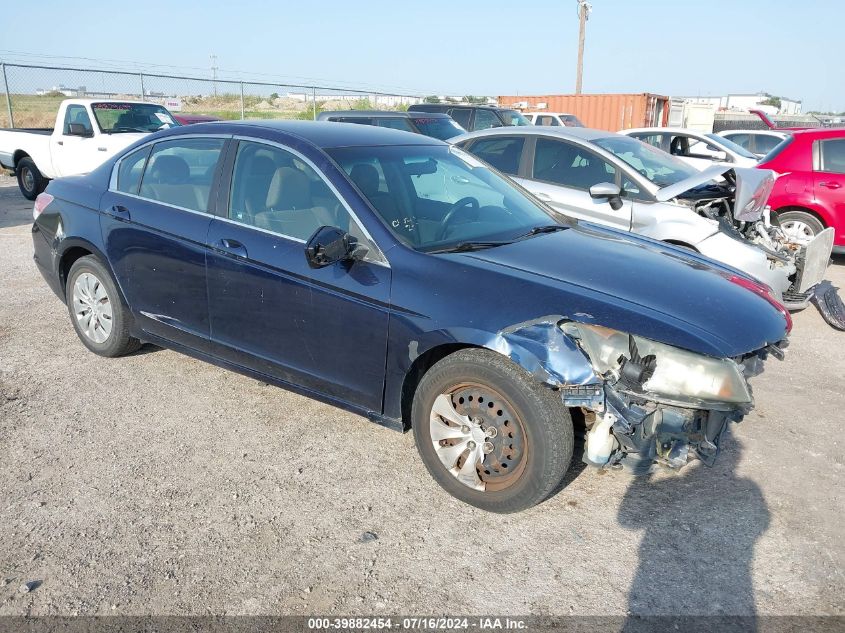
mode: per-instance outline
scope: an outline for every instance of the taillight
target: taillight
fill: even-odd
[[[54,200],[54,196],[47,193],[40,193],[36,198],[33,209],[33,220],[36,220],[46,208]]]
[[[793,324],[791,315],[784,305],[777,300],[772,293],[771,289],[767,286],[761,283],[742,277],[732,275],[728,277],[729,281],[749,290],[760,296],[766,300],[785,316],[786,324],[786,329],[787,333],[791,332]]]

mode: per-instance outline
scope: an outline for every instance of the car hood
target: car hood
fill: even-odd
[[[752,221],[760,217],[772,190],[777,176],[774,171],[767,169],[743,167],[736,167],[725,164],[718,164],[708,168],[675,184],[659,189],[655,196],[658,201],[665,202],[676,198],[697,187],[721,176],[730,170],[734,172],[736,183],[735,199],[733,204],[735,219],[742,221]]]
[[[786,316],[770,301],[735,282],[748,283],[749,278],[740,272],[681,248],[583,222],[575,222],[571,228],[497,247],[453,256],[497,268],[511,276],[522,277],[520,283],[541,284],[546,289],[536,295],[545,305],[535,307],[542,314],[559,314],[576,321],[595,323],[712,356],[736,357],[784,339],[787,332]]]

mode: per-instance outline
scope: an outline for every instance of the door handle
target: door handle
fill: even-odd
[[[104,152],[107,151],[107,147],[98,147],[97,150],[100,151]]]
[[[247,249],[242,243],[237,240],[229,238],[223,238],[216,243],[216,247],[219,249],[234,255],[245,258],[247,257]]]
[[[838,182],[834,181],[830,182],[820,182],[819,185],[830,189],[838,189],[842,187],[842,184]]]
[[[539,200],[546,202],[551,202],[552,200],[551,196],[545,193],[541,192],[538,192],[534,194]]]
[[[124,206],[120,205],[113,205],[111,208],[111,212],[114,216],[128,220],[130,219],[130,214],[129,209]]]
[[[58,145],[62,145],[64,144],[63,141],[60,140],[58,141],[57,142]]]

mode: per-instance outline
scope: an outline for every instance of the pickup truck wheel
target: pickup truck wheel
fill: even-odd
[[[574,444],[572,420],[558,393],[543,385],[507,358],[488,350],[468,349],[451,354],[436,364],[425,374],[416,391],[412,409],[412,424],[417,448],[429,472],[441,487],[460,500],[488,511],[503,513],[520,511],[543,501],[561,481],[569,466]]]
[[[109,272],[97,258],[89,255],[76,260],[69,271],[65,293],[67,305],[73,325],[80,339],[89,350],[101,356],[110,357],[121,356],[136,350],[140,347],[140,341],[129,335],[131,316],[116,288]]]
[[[793,241],[799,244],[805,244],[809,242],[825,228],[821,221],[813,215],[805,211],[797,210],[791,210],[778,213],[777,215],[781,228],[787,236]]]
[[[25,198],[29,200],[34,200],[46,187],[47,181],[40,172],[31,158],[25,157],[18,162],[16,170],[18,183],[20,189]]]

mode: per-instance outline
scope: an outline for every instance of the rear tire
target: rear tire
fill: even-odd
[[[485,510],[500,513],[516,512],[540,503],[560,484],[570,464],[574,442],[572,420],[558,393],[540,383],[521,368],[501,355],[484,349],[465,349],[450,355],[433,366],[422,378],[414,396],[412,418],[415,441],[422,459],[435,481],[455,498]]]
[[[18,163],[16,169],[17,179],[19,187],[24,197],[29,200],[35,200],[38,195],[47,187],[48,179],[44,178],[32,159],[28,157],[24,157]]]
[[[82,343],[95,354],[106,357],[117,357],[136,351],[141,345],[140,341],[129,334],[131,316],[108,270],[94,255],[88,255],[80,258],[73,263],[68,274],[65,292],[67,305],[73,326]]]
[[[816,216],[809,212],[800,210],[790,210],[777,213],[777,217],[782,230],[791,239],[801,243],[807,243],[826,228],[824,225]]]

